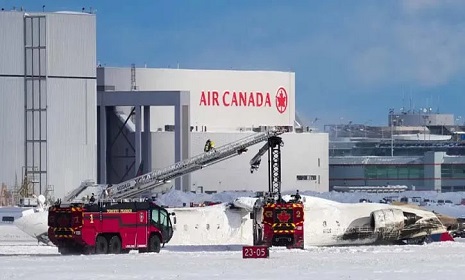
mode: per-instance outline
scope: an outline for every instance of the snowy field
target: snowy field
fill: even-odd
[[[0,245],[0,279],[32,279],[36,280],[63,279],[106,279],[249,279],[277,279],[298,277],[302,279],[377,279],[381,280],[406,279],[412,280],[419,279],[463,279],[465,264],[465,242],[444,242],[418,246],[374,246],[311,248],[304,250],[288,250],[280,248],[271,248],[269,259],[242,259],[241,246],[210,246],[206,247],[168,246],[162,250],[160,254],[140,254],[135,251],[125,255],[59,256],[55,247],[31,245],[27,246],[13,245]]]
[[[420,279],[463,279],[465,271],[465,241],[435,243],[419,246],[368,246],[326,247],[308,247],[304,250],[288,250],[281,248],[271,248],[269,259],[242,259],[241,245],[203,246],[178,246],[168,245],[158,254],[140,254],[134,251],[126,255],[61,256],[55,247],[42,245],[38,245],[36,240],[28,236],[11,224],[0,224],[0,279],[32,279],[36,280],[63,279],[191,279],[277,279],[297,277],[301,279],[371,279],[386,280],[407,279],[411,280]],[[250,193],[224,193],[212,195],[203,195],[171,192],[159,197],[159,203],[171,206],[179,206],[206,201],[231,201],[236,197],[254,195]],[[304,193],[341,202],[357,202],[361,197],[376,201],[391,194],[376,194],[356,193],[352,194],[330,193],[321,194],[306,192]],[[440,194],[434,193],[406,192],[399,196],[419,196],[432,199],[450,199],[455,203],[460,202],[465,193],[454,193]],[[465,206],[433,206],[440,212],[457,216],[465,216]]]

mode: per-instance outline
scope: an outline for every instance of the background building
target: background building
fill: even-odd
[[[426,152],[424,156],[416,156],[404,157],[400,156],[390,157],[331,157],[330,162],[330,188],[332,189],[336,186],[340,187],[361,186],[371,186],[374,190],[377,186],[404,185],[412,190],[434,190],[439,192],[458,191],[465,191],[465,156],[449,156],[442,152]]]
[[[121,68],[109,67],[98,67],[98,89],[108,91],[128,91],[132,90],[141,91],[164,91],[173,90],[190,92],[190,100],[191,124],[195,131],[230,131],[262,126],[294,126],[295,116],[295,74],[291,72],[265,71],[206,70],[186,69]],[[166,125],[174,125],[174,110],[170,107],[156,107],[151,110],[151,131],[164,130]],[[278,104],[278,98],[282,95],[282,104]],[[128,107],[125,112],[129,113]]]
[[[202,153],[207,138],[213,140],[216,146],[224,145],[257,132],[263,131],[270,126],[287,126],[292,132],[282,136],[286,146],[282,147],[283,190],[305,190],[328,191],[328,139],[326,133],[311,133],[304,129],[298,129],[299,133],[294,132],[295,116],[295,73],[270,71],[190,70],[182,69],[115,68],[102,67],[98,69],[98,89],[107,93],[133,90],[140,91],[188,91],[190,95],[190,114],[191,128],[189,157]],[[198,171],[191,175],[191,190],[207,191],[240,190],[267,190],[268,178],[267,163],[264,159],[260,170],[251,175],[249,161],[262,145],[256,145],[245,154]],[[133,108],[115,107],[110,122],[107,143],[111,165],[106,169],[108,182],[115,183],[131,178],[138,167],[134,162],[134,125],[128,117]],[[150,112],[150,126],[152,149],[152,156],[149,161],[144,163],[155,169],[165,167],[174,163],[174,112],[172,107],[151,107]],[[120,132],[119,128],[126,121],[124,129]]]
[[[96,22],[95,15],[83,13],[28,13],[16,11],[0,11],[0,134],[0,181],[9,186],[21,185],[23,178],[27,178],[28,188],[21,191],[25,195],[52,193],[54,188],[56,197],[60,197],[78,185],[84,178],[96,178],[96,71],[95,67],[96,55]]]
[[[428,110],[402,112],[397,114],[393,111],[389,111],[389,126],[385,127],[368,126],[357,124],[351,124],[329,126],[332,138],[329,145],[329,159],[330,189],[344,189],[344,187],[372,187],[374,191],[376,187],[392,185],[403,185],[416,190],[457,191],[465,191],[465,155],[464,126],[451,114],[435,114]]]

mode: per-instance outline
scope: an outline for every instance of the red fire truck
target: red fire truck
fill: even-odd
[[[263,208],[263,218],[262,222],[263,226],[263,238],[262,243],[268,246],[285,246],[288,248],[304,248],[304,230],[303,230],[304,214],[303,203],[294,203],[290,202],[288,203],[268,203]]]
[[[268,142],[284,132],[280,127],[252,135],[201,154],[178,162],[170,166],[147,173],[117,184],[95,184],[91,182],[85,182],[65,197],[64,204],[59,203],[49,208],[48,223],[48,236],[51,242],[58,246],[60,252],[64,254],[70,253],[93,252],[101,254],[127,252],[131,249],[137,249],[144,252],[159,252],[161,245],[167,243],[173,235],[173,230],[167,210],[151,202],[116,202],[146,195],[154,191],[161,192],[170,181],[205,167],[242,154],[251,146],[264,141]],[[78,203],[79,199],[89,187],[97,191],[97,199],[92,192],[91,204]]]
[[[258,169],[262,157],[268,150],[269,174],[269,192],[265,193],[259,194],[251,216],[253,220],[253,233],[254,245],[273,246],[285,246],[288,248],[304,248],[304,208],[303,204],[300,200],[300,195],[287,202],[282,199],[281,194],[281,158],[280,147],[284,144],[279,136],[275,136],[268,139],[268,141],[259,151],[250,162],[251,168],[251,172]]]
[[[133,249],[137,249],[141,252],[159,252],[161,247],[170,240],[173,234],[173,229],[168,211],[150,201],[144,202],[133,202],[111,203],[56,205],[50,207],[48,218],[48,234],[50,241],[58,247],[60,253],[65,254],[82,253],[111,254],[126,253]]]

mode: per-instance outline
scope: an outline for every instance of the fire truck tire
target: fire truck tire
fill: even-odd
[[[108,252],[110,254],[120,254],[121,252],[122,246],[120,238],[116,235],[115,235],[110,238]]]
[[[100,235],[99,235],[96,240],[95,249],[95,253],[98,254],[107,254],[108,252],[108,242],[106,238],[104,236]]]
[[[161,243],[160,238],[156,235],[152,235],[150,238],[149,242],[149,246],[148,251],[151,252],[159,253],[161,248]]]
[[[70,248],[64,247],[66,248],[61,247],[63,248],[58,248],[59,253],[62,255],[70,255],[79,254],[79,250],[78,250],[75,248]]]
[[[263,243],[262,229],[257,229],[257,231],[253,233],[255,234],[254,239],[254,245],[262,245]]]

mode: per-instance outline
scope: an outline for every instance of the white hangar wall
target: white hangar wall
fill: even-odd
[[[328,136],[324,133],[287,133],[282,136],[284,145],[281,149],[282,167],[282,191],[305,190],[324,192],[329,190],[328,151]],[[194,191],[203,186],[203,191],[219,191],[237,190],[268,191],[268,166],[267,155],[264,155],[259,170],[251,174],[249,162],[264,143],[260,143],[250,148],[246,153],[205,168],[191,174],[191,190]],[[152,165],[154,169],[165,167],[174,163],[174,132],[153,132],[152,137]],[[192,132],[191,137],[191,157],[203,152],[203,148],[206,140],[210,139],[214,141],[216,147],[221,146],[251,135],[251,132],[228,132],[222,133],[206,132]]]
[[[190,91],[191,111],[191,125],[201,132],[203,127],[210,131],[220,131],[237,130],[243,127],[272,126],[276,125],[285,126],[293,126],[295,118],[295,76],[294,72],[260,71],[212,70],[166,69],[136,68],[135,73],[136,89],[142,91],[152,90],[156,91],[173,90],[183,90]],[[131,68],[119,68],[105,67],[99,69],[99,86],[107,90],[126,91],[131,90]],[[151,131],[164,130],[165,125],[174,125],[174,111],[172,107],[152,107],[151,112]]]
[[[24,98],[24,50],[23,13],[13,12],[0,12],[0,129],[1,133],[0,142],[0,184],[4,183],[8,186],[14,186],[17,180],[21,181],[22,167],[24,164],[25,143],[24,138],[25,131],[24,124],[25,113],[24,108],[25,103]]]
[[[48,181],[54,188],[55,197],[62,197],[80,185],[82,181],[87,179],[96,180],[97,174],[96,111],[96,85],[95,80],[77,79],[54,79],[49,81],[48,136]]]
[[[62,197],[77,187],[84,180],[89,179],[96,180],[97,174],[97,124],[96,113],[97,109],[96,92],[96,16],[85,13],[72,14],[64,13],[52,13],[47,15],[48,33],[48,61],[47,102],[48,106],[47,110],[48,164],[49,184],[54,185],[55,197]]]
[[[24,80],[21,78],[12,78],[0,77],[0,129],[1,133],[0,142],[0,184],[4,183],[8,186],[14,186],[16,182],[21,180],[22,168],[24,161],[25,146],[24,139],[24,94],[17,94],[17,92],[24,92]]]
[[[54,190],[54,198],[62,197],[76,187],[85,179],[96,179],[97,164],[96,159],[96,26],[95,15],[84,13],[73,13],[59,12],[55,13],[7,12],[1,11],[0,16],[0,126],[2,133],[0,140],[0,181],[11,187],[21,183],[24,170],[28,170],[28,178],[33,181],[33,194],[45,194],[47,190]]]

